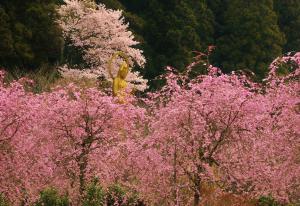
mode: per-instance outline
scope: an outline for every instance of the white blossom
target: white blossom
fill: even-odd
[[[103,76],[108,80],[112,81],[107,68],[107,62],[117,51],[121,51],[128,55],[130,64],[130,66],[138,65],[143,68],[146,60],[142,53],[142,50],[134,48],[139,42],[135,41],[132,32],[128,30],[128,24],[125,23],[121,10],[116,10],[106,9],[102,3],[98,5],[90,1],[68,0],[64,0],[65,4],[61,6],[58,10],[60,17],[59,21],[58,21],[62,28],[64,37],[71,40],[71,44],[82,49],[84,54],[83,59],[92,66],[91,68],[83,70],[74,71],[65,67],[61,68],[61,72],[63,76],[74,75],[79,77],[96,78],[99,76]],[[139,90],[143,90],[147,88],[147,81],[140,76],[139,73],[130,71],[127,78],[131,86]],[[112,73],[116,75],[119,68],[120,59],[114,63]]]
[[[80,78],[96,79],[101,76],[103,77],[102,69],[84,69],[82,70],[70,68],[66,65],[64,65],[59,68],[59,70],[61,74],[64,78],[71,78],[82,79]],[[144,79],[140,76],[139,72],[135,71],[137,72],[131,72],[127,75],[126,80],[128,84],[129,89],[133,89],[137,90],[142,91],[146,90],[148,88],[147,84],[149,80]],[[112,78],[106,80],[112,82]]]

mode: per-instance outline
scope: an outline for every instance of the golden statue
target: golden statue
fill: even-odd
[[[119,51],[120,52],[116,52],[111,58],[108,63],[109,74],[112,79],[113,79],[113,95],[117,97],[118,97],[120,102],[124,102],[124,99],[126,95],[126,91],[127,83],[125,79],[129,71],[129,64],[127,54],[126,56],[123,52]],[[122,64],[121,64],[116,77],[113,76],[112,71],[112,63],[115,58],[119,56],[124,60]]]

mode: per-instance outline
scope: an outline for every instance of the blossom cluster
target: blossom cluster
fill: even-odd
[[[271,195],[281,202],[294,202],[299,199],[300,181],[299,147],[300,143],[299,92],[299,53],[276,61],[283,61],[288,58],[296,69],[285,76],[276,77],[273,72],[274,64],[270,66],[270,78],[260,84],[251,82],[246,76],[234,74],[224,74],[216,67],[208,66],[208,74],[198,76],[191,80],[188,74],[175,74],[170,66],[166,76],[167,84],[159,91],[149,94],[145,100],[134,97],[122,104],[114,98],[94,88],[83,89],[72,85],[38,94],[31,93],[25,90],[24,83],[29,81],[22,79],[7,83],[4,80],[5,73],[0,72],[0,191],[4,194],[14,206],[22,202],[28,206],[37,199],[40,191],[47,187],[57,187],[61,193],[67,192],[73,204],[78,205],[85,193],[86,186],[94,177],[98,177],[103,187],[115,183],[122,184],[137,192],[142,200],[149,205],[198,205],[204,197],[201,188],[206,184],[217,185],[220,191],[229,191],[239,194],[243,193],[256,199],[262,195]]]
[[[141,50],[134,47],[140,42],[135,41],[132,32],[128,30],[128,24],[126,24],[121,11],[108,9],[102,4],[97,5],[94,2],[74,0],[64,0],[65,4],[61,6],[58,10],[60,17],[58,23],[62,28],[65,39],[70,40],[72,45],[82,50],[84,55],[83,58],[91,67],[87,69],[81,70],[70,68],[62,67],[61,72],[64,77],[72,74],[81,77],[95,78],[101,76],[110,81],[111,77],[109,74],[107,63],[114,54],[119,51],[124,52],[130,59],[129,63],[130,63],[132,67],[136,65],[143,68],[146,61]],[[143,79],[141,75],[137,72],[130,71],[127,80],[130,82],[130,86],[134,88],[142,91],[147,88],[147,80]],[[112,71],[113,75],[116,77],[121,59],[117,59],[113,66]]]

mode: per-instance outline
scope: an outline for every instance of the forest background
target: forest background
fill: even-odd
[[[233,70],[242,70],[255,73],[255,77],[258,81],[264,78],[269,65],[273,59],[285,53],[300,50],[300,0],[294,0],[209,0],[130,0],[97,0],[97,3],[103,3],[109,8],[123,10],[125,18],[137,41],[141,42],[138,47],[143,50],[147,61],[145,68],[141,71],[145,79],[149,79],[151,88],[156,88],[161,83],[154,78],[163,73],[166,65],[172,66],[182,71],[192,61],[196,51],[204,51],[210,45],[216,46],[214,53],[210,56],[210,62],[221,68],[223,72],[229,72]],[[63,39],[61,30],[56,22],[57,16],[56,7],[64,2],[61,0],[1,0],[0,5],[0,66],[5,68],[12,73],[20,73],[35,72],[43,69],[50,75],[58,66],[67,62],[83,68],[86,66],[78,49],[70,47]]]

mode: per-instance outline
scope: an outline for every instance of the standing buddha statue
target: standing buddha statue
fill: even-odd
[[[122,103],[124,103],[124,98],[126,97],[126,93],[127,81],[125,80],[127,76],[129,71],[129,67],[128,58],[123,52],[116,52],[109,61],[108,66],[110,75],[113,80],[113,96],[118,97],[119,101]],[[118,56],[125,60],[121,65],[119,69],[116,77],[113,76],[111,66],[112,68],[112,64],[113,60]]]

